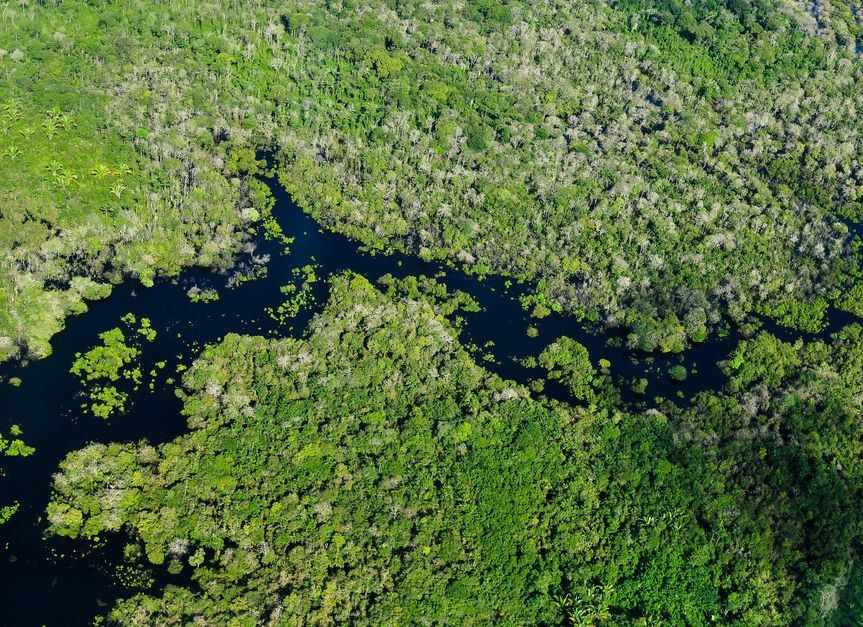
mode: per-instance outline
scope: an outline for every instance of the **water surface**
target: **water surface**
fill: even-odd
[[[51,477],[65,454],[93,442],[149,440],[152,444],[168,441],[187,430],[178,399],[165,378],[174,375],[177,363],[190,364],[204,344],[215,342],[230,332],[278,336],[302,334],[309,320],[326,303],[327,281],[314,283],[315,305],[300,312],[289,327],[275,322],[264,311],[285,301],[279,287],[291,282],[293,269],[317,263],[319,277],[348,269],[375,281],[385,273],[398,277],[445,273],[441,280],[450,288],[469,292],[483,308],[483,312],[467,314],[461,340],[481,346],[494,342],[488,350],[496,360],[485,366],[505,377],[525,383],[543,373],[521,366],[516,359],[538,354],[546,344],[565,334],[586,345],[595,364],[601,357],[610,361],[612,374],[624,384],[635,376],[649,378],[647,397],[688,397],[699,389],[720,387],[724,378],[716,362],[727,357],[739,338],[733,334],[696,346],[681,357],[656,357],[651,364],[622,348],[608,345],[611,336],[591,333],[570,316],[553,315],[541,320],[531,319],[518,302],[523,286],[508,288],[502,278],[479,279],[456,270],[400,254],[368,254],[354,241],[323,230],[296,206],[280,186],[270,184],[277,202],[274,212],[286,235],[295,239],[287,255],[281,242],[257,237],[254,257],[267,258],[267,276],[227,290],[227,275],[199,268],[183,272],[177,280],[160,280],[150,289],[130,280],[117,288],[109,298],[91,304],[88,313],[67,320],[66,329],[53,339],[54,354],[44,360],[1,366],[0,374],[24,380],[19,388],[0,383],[0,426],[5,434],[13,423],[23,426],[25,442],[37,449],[32,457],[3,459],[8,474],[0,480],[0,505],[18,501],[21,508],[6,525],[0,526],[0,576],[3,601],[3,625],[84,625],[119,597],[130,595],[141,588],[126,588],[117,581],[114,569],[121,560],[124,538],[115,535],[94,549],[87,543],[45,538],[43,515],[50,496]],[[130,397],[128,411],[107,421],[82,413],[79,381],[68,372],[76,354],[96,345],[99,333],[119,325],[121,316],[129,312],[150,318],[159,335],[142,349],[142,371],[147,374],[156,362],[167,361],[152,392],[145,385]],[[221,299],[210,303],[192,303],[186,293],[192,285],[217,288]],[[666,368],[679,361],[698,372],[680,385],[670,382]],[[851,316],[832,311],[829,331],[852,320]],[[550,384],[545,394],[568,401],[563,386]],[[157,587],[173,579],[161,569],[153,570]],[[641,401],[624,385],[620,386],[625,402]],[[528,338],[527,326],[536,326],[540,336]],[[769,327],[784,338],[795,334]]]

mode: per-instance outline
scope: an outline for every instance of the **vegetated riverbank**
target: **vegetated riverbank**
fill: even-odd
[[[593,363],[606,358],[612,375],[624,382],[640,376],[649,378],[647,396],[674,397],[679,390],[687,397],[700,390],[718,387],[725,380],[715,362],[726,358],[740,338],[734,333],[696,346],[682,356],[656,356],[650,366],[622,347],[608,345],[608,336],[591,334],[570,317],[554,314],[540,320],[532,319],[517,300],[523,289],[496,277],[482,279],[403,255],[367,254],[347,238],[323,230],[296,206],[279,185],[270,184],[276,200],[274,214],[292,242],[286,255],[281,241],[256,237],[256,251],[240,264],[253,271],[266,265],[267,275],[227,289],[228,275],[199,269],[186,271],[175,281],[161,280],[149,289],[125,283],[108,298],[91,304],[88,313],[68,320],[66,330],[55,337],[51,357],[25,364],[4,364],[0,371],[5,378],[21,377],[22,386],[0,385],[0,406],[5,407],[2,428],[5,433],[12,423],[23,426],[25,441],[37,449],[32,457],[4,461],[8,473],[0,482],[0,503],[18,502],[21,508],[0,531],[6,558],[0,566],[7,589],[6,614],[14,624],[70,624],[84,621],[100,610],[97,601],[107,603],[125,593],[112,567],[122,549],[115,539],[81,557],[68,557],[72,552],[84,550],[80,544],[42,538],[44,510],[50,495],[50,479],[64,455],[93,441],[132,441],[145,438],[154,443],[166,442],[187,430],[172,383],[178,364],[188,365],[205,344],[218,341],[228,333],[299,336],[327,298],[328,282],[319,280],[311,287],[314,304],[301,309],[287,324],[280,324],[264,312],[286,300],[280,287],[289,282],[295,269],[314,263],[320,276],[351,269],[374,282],[381,276],[437,275],[449,289],[467,292],[484,308],[478,313],[464,313],[462,342],[475,344],[495,357],[488,367],[502,376],[525,383],[544,374],[542,370],[527,368],[513,359],[537,355],[547,344],[565,335],[586,345]],[[105,422],[80,412],[80,384],[68,371],[76,354],[94,346],[100,333],[117,325],[121,317],[129,312],[148,317],[159,335],[143,351],[140,367],[144,374],[156,369],[152,392],[146,385],[133,396],[127,413]],[[678,385],[668,380],[668,366],[680,362],[697,373]],[[187,293],[194,287],[217,290],[220,299],[208,303],[192,302]],[[845,314],[831,312],[831,325],[822,336],[850,320]],[[562,386],[549,384],[545,393],[566,400],[571,400]],[[641,398],[620,385],[624,400],[637,403]],[[786,337],[797,335],[771,326],[770,331]],[[528,326],[536,327],[537,338],[527,336]],[[164,361],[168,367],[159,371],[154,365]]]
[[[761,312],[811,330],[828,302],[861,311],[860,263],[838,218],[858,219],[863,211],[860,128],[861,66],[852,50],[862,31],[850,11],[819,11],[816,29],[808,3],[724,2],[692,7],[664,1],[535,4],[518,2],[367,3],[360,12],[353,5],[310,2],[250,4],[177,2],[154,9],[146,4],[98,4],[69,0],[61,8],[45,2],[19,6],[0,26],[0,168],[7,210],[0,219],[0,360],[25,350],[42,355],[66,316],[109,287],[86,277],[135,275],[146,281],[194,264],[219,267],[237,254],[253,214],[244,212],[249,157],[257,147],[278,150],[297,199],[322,222],[368,243],[536,280],[543,301],[629,327],[638,347],[669,349],[704,336],[707,324],[727,313]]]
[[[183,620],[216,624],[308,621],[369,623],[467,620],[511,622],[591,624],[604,617],[630,622],[707,623],[721,615],[730,623],[808,624],[817,617],[839,625],[860,614],[861,481],[859,384],[863,376],[863,327],[851,324],[829,342],[786,343],[765,332],[740,343],[729,360],[730,378],[722,391],[700,393],[689,410],[665,403],[659,410],[627,411],[610,405],[604,389],[594,390],[587,350],[570,340],[553,343],[539,358],[556,369],[587,407],[531,398],[526,387],[499,378],[475,362],[440,311],[452,311],[453,299],[406,279],[382,292],[360,275],[347,271],[333,277],[326,306],[302,339],[231,335],[202,353],[183,377],[183,401],[190,431],[161,446],[145,442],[93,444],[70,453],[60,464],[48,513],[51,533],[94,541],[127,529],[134,534],[127,555],[166,566],[169,573],[193,572],[193,585],[173,585],[124,598],[109,613],[120,624],[151,625]]]

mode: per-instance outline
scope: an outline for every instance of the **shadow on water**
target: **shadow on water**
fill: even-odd
[[[686,395],[722,384],[723,377],[715,362],[726,357],[739,338],[732,335],[694,347],[683,359],[690,368],[697,363],[698,375],[676,386],[667,379],[667,367],[681,358],[658,357],[649,368],[624,349],[608,345],[608,336],[591,334],[572,318],[557,314],[541,320],[530,319],[517,300],[524,287],[508,288],[502,278],[479,279],[455,269],[398,254],[367,254],[358,244],[338,234],[322,231],[315,221],[301,211],[278,184],[270,183],[276,202],[274,212],[286,235],[295,239],[286,255],[280,242],[257,238],[255,257],[269,256],[267,276],[226,290],[226,275],[202,269],[187,270],[176,281],[162,280],[150,289],[128,282],[116,288],[109,298],[91,304],[87,314],[69,319],[65,330],[54,338],[51,357],[26,364],[8,364],[0,368],[3,377],[20,376],[22,386],[0,385],[0,426],[5,434],[13,423],[22,426],[26,443],[37,448],[32,457],[4,459],[7,475],[0,480],[0,505],[18,501],[20,509],[0,530],[0,574],[3,584],[3,625],[86,625],[117,598],[135,593],[117,582],[114,568],[122,552],[123,539],[115,537],[94,549],[83,543],[44,538],[44,512],[50,496],[51,477],[64,455],[91,442],[148,440],[153,443],[166,442],[187,430],[179,402],[166,378],[174,375],[178,363],[189,365],[204,344],[215,342],[230,332],[279,336],[300,334],[326,301],[327,282],[314,283],[315,305],[300,312],[289,328],[276,323],[263,311],[285,301],[279,287],[291,280],[292,270],[313,262],[322,276],[349,269],[374,281],[386,273],[396,276],[445,274],[441,280],[450,288],[469,292],[483,307],[483,312],[467,314],[461,340],[481,346],[493,341],[491,350],[496,362],[487,366],[502,376],[525,383],[543,373],[521,366],[515,359],[538,354],[546,344],[565,334],[586,345],[595,364],[600,357],[610,361],[613,375],[624,380],[643,376],[649,379],[649,396],[672,397],[679,389]],[[80,412],[80,384],[68,371],[76,354],[96,344],[99,333],[116,326],[127,311],[150,319],[158,337],[143,349],[142,371],[147,374],[156,362],[167,361],[168,367],[157,377],[154,392],[145,385],[133,396],[127,412],[106,422]],[[219,287],[220,300],[209,303],[192,303],[186,293],[193,285]],[[560,386],[551,386],[547,393],[567,400]],[[535,326],[540,334],[534,340],[526,335],[527,326]],[[171,578],[162,573],[155,573],[158,587]],[[839,317],[831,321],[833,329],[851,319]],[[638,400],[622,386],[624,401]]]

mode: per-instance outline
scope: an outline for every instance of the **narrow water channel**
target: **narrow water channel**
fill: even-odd
[[[24,382],[18,387],[0,383],[0,426],[5,434],[13,423],[22,426],[26,443],[37,448],[32,457],[4,459],[7,474],[0,479],[0,505],[18,501],[20,509],[0,530],[0,577],[3,593],[3,620],[4,625],[86,625],[117,598],[135,593],[117,582],[114,567],[120,560],[124,540],[115,536],[93,550],[83,543],[44,538],[44,512],[49,499],[52,475],[65,454],[93,442],[149,440],[152,444],[167,441],[186,431],[178,400],[165,378],[174,375],[178,363],[189,365],[205,343],[215,342],[230,332],[267,335],[302,334],[309,320],[326,302],[327,281],[314,283],[315,305],[300,312],[289,327],[279,325],[264,312],[266,307],[276,307],[286,299],[278,288],[291,280],[292,270],[313,262],[320,277],[348,269],[375,281],[386,273],[396,276],[445,274],[441,280],[450,288],[470,293],[484,309],[467,315],[461,340],[481,346],[493,341],[490,351],[496,360],[486,366],[502,376],[524,383],[542,373],[525,368],[514,359],[535,355],[558,336],[567,335],[586,345],[595,364],[601,357],[610,361],[612,374],[622,382],[643,376],[649,380],[647,397],[688,397],[700,389],[718,388],[724,380],[716,362],[725,358],[739,339],[734,334],[696,346],[682,357],[658,357],[649,365],[622,348],[608,345],[609,336],[591,334],[572,318],[556,314],[541,320],[531,319],[518,302],[522,287],[507,288],[503,278],[482,279],[405,255],[366,254],[356,242],[319,228],[276,183],[272,183],[276,216],[286,235],[295,239],[287,255],[281,242],[257,238],[255,257],[269,256],[266,276],[227,290],[227,275],[201,269],[186,270],[177,280],[161,280],[148,289],[131,280],[116,288],[109,298],[91,304],[88,313],[69,319],[65,330],[53,339],[54,352],[49,358],[24,364],[5,364],[0,371],[5,379],[16,376]],[[99,333],[119,325],[120,317],[129,312],[150,319],[158,334],[155,341],[144,346],[141,367],[146,374],[159,360],[168,362],[153,391],[144,386],[131,398],[127,412],[106,421],[81,413],[80,383],[68,372],[76,354],[96,345]],[[218,289],[220,300],[208,303],[192,303],[186,293],[193,285]],[[681,361],[696,374],[680,385],[669,382],[667,367]],[[830,332],[851,321],[853,317],[833,311]],[[550,386],[546,393],[566,400],[562,388]],[[525,332],[530,325],[537,327],[539,337],[529,338]],[[171,578],[156,571],[157,587]],[[638,400],[621,385],[625,402]],[[770,326],[783,337],[795,336]]]

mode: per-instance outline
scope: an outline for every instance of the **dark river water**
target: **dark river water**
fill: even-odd
[[[200,269],[185,271],[176,281],[162,280],[150,289],[130,281],[116,288],[109,298],[91,304],[88,312],[67,321],[66,329],[53,339],[54,352],[48,359],[0,367],[0,375],[21,377],[21,387],[0,383],[0,427],[5,435],[12,423],[22,426],[24,441],[37,449],[31,457],[2,459],[6,475],[0,479],[0,506],[17,500],[21,508],[0,530],[0,575],[2,603],[1,625],[85,625],[111,605],[114,599],[142,590],[119,583],[115,569],[122,559],[123,537],[111,537],[95,548],[87,543],[45,537],[44,512],[50,496],[52,475],[66,454],[91,442],[150,440],[153,444],[167,441],[186,431],[178,400],[165,378],[174,373],[177,363],[189,364],[205,344],[215,342],[230,332],[279,336],[302,334],[309,320],[326,302],[327,281],[314,283],[315,305],[302,311],[288,326],[279,325],[265,313],[265,307],[276,307],[286,299],[278,288],[292,280],[292,270],[310,263],[317,264],[319,277],[350,269],[373,281],[387,273],[397,276],[446,274],[441,280],[450,288],[468,292],[484,307],[482,312],[466,314],[461,340],[483,346],[491,340],[494,363],[485,364],[499,375],[525,383],[543,373],[523,367],[514,359],[535,355],[558,336],[567,335],[586,345],[595,364],[600,357],[610,361],[612,375],[619,381],[624,402],[641,401],[628,391],[628,381],[636,376],[649,379],[647,397],[687,398],[700,389],[720,387],[724,378],[716,362],[726,358],[739,338],[731,334],[694,347],[681,357],[656,357],[650,362],[608,342],[610,336],[590,333],[571,317],[556,314],[541,320],[531,319],[517,300],[524,287],[507,288],[503,278],[480,279],[443,266],[400,255],[366,254],[356,242],[319,228],[276,183],[271,186],[276,199],[275,215],[287,236],[296,238],[287,255],[281,242],[257,238],[255,256],[269,255],[266,276],[227,290],[227,275]],[[159,335],[143,348],[142,371],[146,373],[160,360],[168,363],[152,391],[145,385],[130,397],[128,411],[107,421],[82,413],[81,384],[68,372],[76,354],[98,343],[98,334],[116,326],[127,312],[150,318]],[[217,288],[221,299],[210,303],[192,303],[186,293],[192,285]],[[678,385],[669,380],[666,369],[679,362],[698,373]],[[831,312],[831,331],[853,319],[839,312]],[[547,395],[568,400],[560,386],[548,385]],[[173,578],[155,569],[156,589]],[[532,325],[538,329],[538,338],[529,338],[525,330]],[[768,326],[783,338],[794,335]]]

